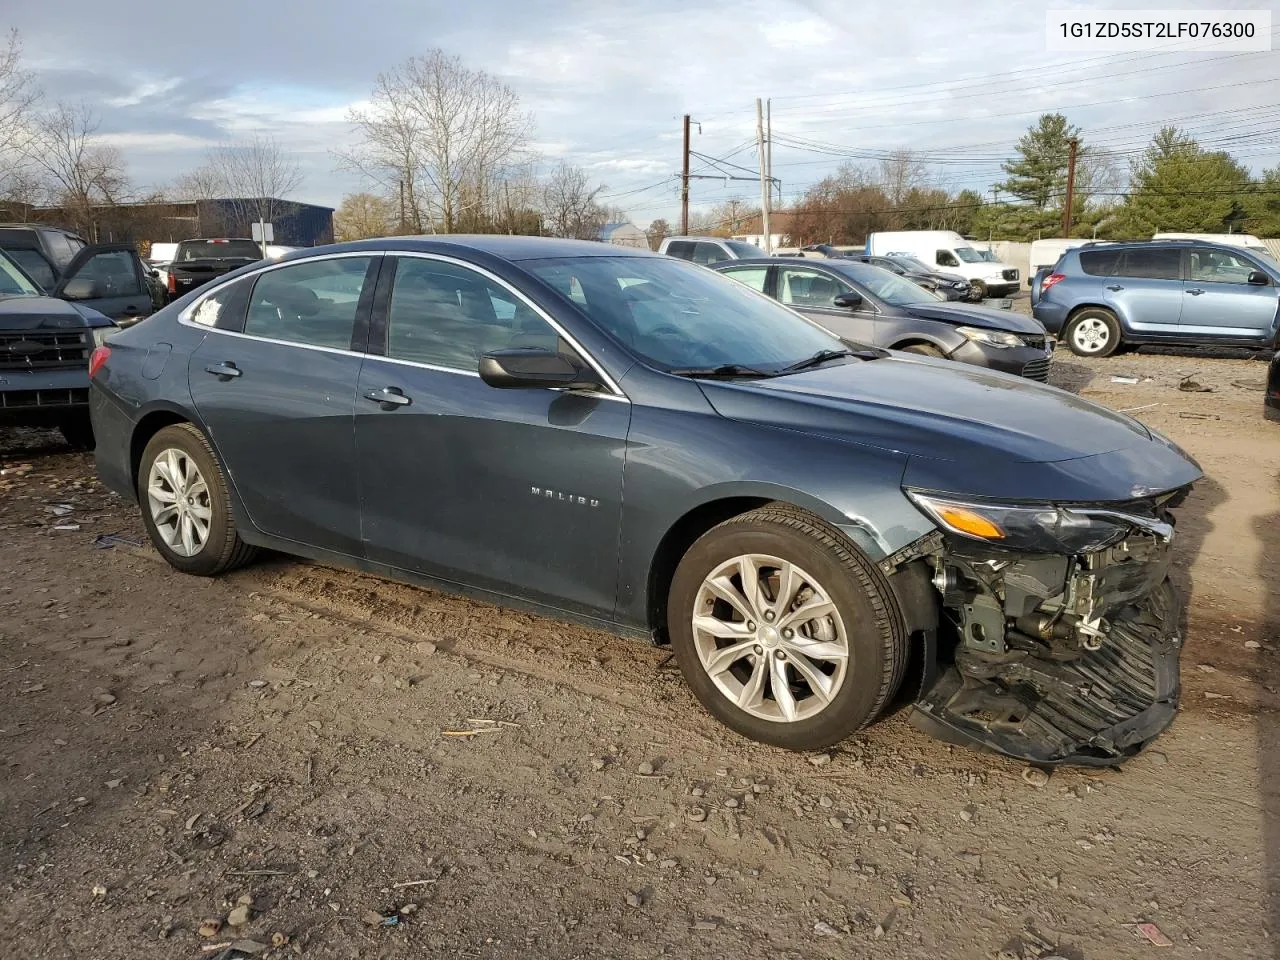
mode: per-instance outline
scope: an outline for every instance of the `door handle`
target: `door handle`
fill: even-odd
[[[1189,294],[1193,296],[1199,296],[1205,292],[1202,288],[1195,288],[1185,291]]]
[[[1125,288],[1121,285],[1108,285],[1106,289],[1113,292],[1119,292]]]
[[[205,371],[216,376],[224,382],[241,376],[242,372],[235,364],[229,361],[206,365]]]
[[[389,386],[377,391],[372,391],[363,395],[365,399],[379,404],[383,410],[392,411],[404,406],[410,405],[412,401],[410,397],[406,396],[400,388]]]

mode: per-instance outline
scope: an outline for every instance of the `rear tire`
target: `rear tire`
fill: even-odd
[[[205,436],[192,424],[182,423],[163,428],[149,440],[138,468],[137,492],[143,520],[152,543],[171,566],[185,573],[202,576],[216,576],[249,562],[258,550],[242,541],[236,531],[226,479]]]
[[[59,430],[65,440],[75,451],[91,451],[95,448],[96,444],[89,415],[85,413],[62,421],[59,425]]]
[[[905,669],[909,644],[904,622],[890,588],[874,565],[837,530],[811,514],[777,502],[726,521],[703,535],[687,552],[677,568],[669,593],[668,628],[673,650],[687,683],[707,710],[728,727],[750,739],[794,750],[816,750],[838,743],[874,719],[895,694]]]
[[[1110,311],[1103,308],[1090,307],[1079,311],[1071,317],[1064,330],[1063,337],[1069,350],[1074,354],[1083,357],[1108,357],[1121,346],[1121,331],[1115,315]]]

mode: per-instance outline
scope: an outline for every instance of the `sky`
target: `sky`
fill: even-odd
[[[332,152],[353,142],[347,110],[366,101],[378,72],[437,47],[506,81],[536,118],[533,148],[548,165],[562,158],[584,167],[603,188],[602,197],[643,227],[656,217],[677,221],[682,114],[694,117],[693,150],[745,169],[694,159],[694,170],[706,175],[755,172],[755,98],[771,100],[774,169],[785,205],[844,162],[871,162],[891,149],[910,148],[926,158],[930,186],[987,190],[1002,177],[1000,161],[1041,111],[1060,110],[1090,142],[1108,147],[1122,164],[1164,123],[1177,123],[1208,146],[1229,150],[1254,171],[1280,163],[1280,52],[1047,53],[1045,35],[1047,3],[820,0],[653,0],[625,4],[616,0],[360,0],[221,0],[214,4],[8,0],[0,12],[0,29],[18,28],[27,60],[47,98],[85,102],[100,115],[100,136],[123,151],[139,188],[161,188],[200,163],[208,148],[255,134],[269,134],[298,157],[306,179],[293,198],[331,206],[365,185],[337,163]],[[694,210],[735,197],[759,204],[759,186],[754,182],[699,179],[690,188]],[[1280,36],[1280,0],[1186,4],[1125,0],[1125,8],[1272,9],[1273,33]],[[1053,0],[1054,7],[1113,9],[1118,6]]]

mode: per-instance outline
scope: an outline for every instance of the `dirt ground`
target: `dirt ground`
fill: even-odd
[[[1180,512],[1178,574],[1192,584],[1181,715],[1153,749],[1119,771],[1060,770],[1037,786],[1016,763],[930,741],[895,714],[827,755],[798,756],[738,740],[703,714],[662,650],[551,621],[277,556],[212,582],[173,573],[147,545],[134,510],[95,483],[91,458],[65,452],[51,433],[0,433],[0,942],[7,957],[99,959],[238,956],[213,945],[237,943],[264,956],[334,958],[485,957],[982,958],[1279,957],[1280,913],[1280,583],[1280,426],[1261,419],[1262,364],[1258,360],[1137,354],[1086,362],[1062,354],[1054,382],[1141,418],[1190,450],[1209,475]],[[1173,942],[1163,951],[1138,934],[1147,921]],[[1185,374],[1214,392],[1180,392]]]

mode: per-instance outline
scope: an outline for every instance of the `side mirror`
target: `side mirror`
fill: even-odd
[[[858,293],[854,292],[849,292],[836,296],[833,301],[833,306],[841,308],[855,309],[862,305],[863,301],[863,297]]]
[[[60,295],[66,300],[84,300],[100,298],[105,296],[105,290],[100,281],[83,277],[75,277],[66,282]]]
[[[498,388],[538,388],[599,386],[596,381],[574,358],[552,351],[533,348],[514,348],[488,352],[481,358],[478,371],[482,380],[490,386]]]
[[[1270,285],[1270,279],[1266,273],[1262,271],[1255,270],[1250,272],[1247,278],[1248,284],[1262,286]]]

